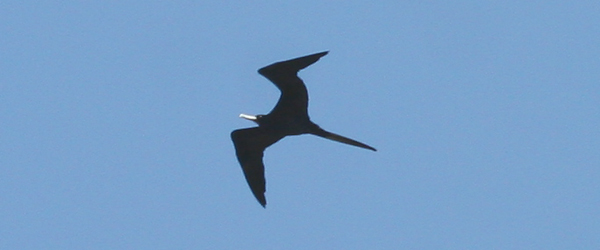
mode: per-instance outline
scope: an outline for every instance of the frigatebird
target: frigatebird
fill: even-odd
[[[297,75],[299,71],[314,63],[329,52],[327,51],[318,53],[285,61],[278,62],[259,69],[258,72],[277,86],[281,92],[280,98],[275,106],[268,115],[254,115],[240,114],[240,117],[250,120],[258,124],[258,127],[246,128],[233,131],[231,137],[235,147],[237,157],[249,186],[255,197],[262,206],[266,207],[266,199],[264,194],[266,190],[264,171],[263,152],[268,147],[286,136],[305,134],[311,134],[355,146],[375,151],[376,149],[365,144],[349,138],[326,131],[311,121],[308,115],[308,95],[307,90],[303,82]]]

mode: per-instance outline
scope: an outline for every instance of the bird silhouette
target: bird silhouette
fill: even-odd
[[[358,141],[324,130],[310,120],[308,113],[308,95],[307,90],[303,82],[297,75],[299,71],[314,63],[329,52],[325,51],[285,61],[278,62],[259,69],[258,72],[276,85],[282,93],[275,107],[266,115],[254,115],[240,114],[240,117],[253,121],[258,124],[258,127],[247,128],[235,130],[230,134],[235,147],[237,157],[249,186],[255,197],[262,206],[266,207],[266,199],[264,194],[266,190],[263,157],[265,149],[286,136],[306,134],[312,134],[339,142],[375,151],[376,149]]]

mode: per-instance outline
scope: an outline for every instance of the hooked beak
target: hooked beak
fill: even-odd
[[[256,122],[257,118],[256,116],[248,115],[244,114],[240,114],[239,117],[252,121]]]

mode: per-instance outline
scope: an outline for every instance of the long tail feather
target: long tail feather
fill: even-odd
[[[359,147],[367,149],[374,151],[378,151],[376,149],[363,143],[357,141],[337,134],[326,131],[322,129],[317,130],[319,131],[312,132],[312,134],[325,138],[339,142]]]

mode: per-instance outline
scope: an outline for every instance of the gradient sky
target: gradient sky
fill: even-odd
[[[596,1],[377,1],[105,1],[1,1],[0,12],[0,249],[600,249],[600,2]],[[277,101],[279,91],[255,70],[271,63],[326,50],[331,53],[300,73],[309,90],[311,119],[325,129],[373,145],[378,153],[306,135],[286,138],[265,151],[268,208],[263,209],[253,197],[243,177],[229,135],[232,130],[255,125],[238,117],[238,113],[267,114]]]

